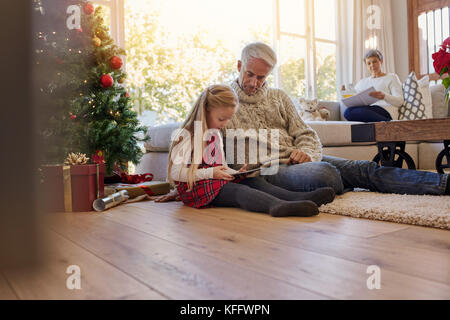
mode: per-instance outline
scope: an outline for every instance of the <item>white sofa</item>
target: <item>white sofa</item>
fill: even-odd
[[[329,121],[307,121],[306,123],[314,129],[318,134],[323,146],[323,154],[327,155],[356,160],[372,160],[378,151],[376,143],[353,143],[351,140],[351,125],[360,122],[352,122],[345,120],[343,113],[344,111],[338,102],[330,102],[322,101],[320,104],[326,107],[331,113]],[[153,173],[155,180],[166,180],[167,175],[168,155],[171,133],[180,126],[180,122],[165,125],[149,127],[148,132],[151,140],[145,144],[146,152],[141,161],[136,168],[136,173]],[[437,155],[443,148],[443,144],[441,141],[431,142],[424,142],[419,141],[406,144],[406,151],[413,159],[417,168],[424,170],[431,170],[435,169],[435,160]],[[430,86],[433,108],[433,118],[441,118],[450,116],[449,108],[444,108],[444,87],[441,85]]]

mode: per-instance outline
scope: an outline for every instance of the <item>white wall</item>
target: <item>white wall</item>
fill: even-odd
[[[396,72],[402,82],[406,79],[409,73],[409,65],[408,42],[408,30],[407,7],[407,0],[391,0],[392,9],[392,13],[394,40],[394,48],[395,64]]]

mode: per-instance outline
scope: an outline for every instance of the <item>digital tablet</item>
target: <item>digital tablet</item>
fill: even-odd
[[[235,176],[236,176],[248,174],[254,172],[260,171],[261,169],[261,167],[257,168],[250,170],[242,172],[238,172],[230,175]]]

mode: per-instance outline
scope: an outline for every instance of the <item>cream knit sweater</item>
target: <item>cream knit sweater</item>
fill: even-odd
[[[251,144],[252,137],[248,138],[245,149],[245,163],[248,163],[247,169],[252,169],[276,158],[271,157],[271,148],[270,129],[279,129],[279,143],[273,148],[278,148],[280,162],[286,161],[294,150],[298,149],[309,155],[312,161],[321,161],[322,157],[322,146],[317,133],[306,124],[302,120],[298,114],[293,103],[286,93],[279,89],[268,88],[266,84],[252,96],[247,95],[240,87],[236,79],[231,85],[238,96],[240,105],[238,110],[229,123],[226,129],[241,129],[245,130],[252,129],[267,129],[268,132],[267,139],[263,144],[267,143],[267,157],[260,157],[259,153],[252,156],[257,156],[257,164],[249,164],[249,144]],[[226,151],[227,160],[231,168],[238,168],[242,166],[242,162],[238,162],[237,145],[235,142],[234,149],[234,159],[230,159],[228,151]],[[226,131],[227,130],[223,130],[224,140],[226,150]]]

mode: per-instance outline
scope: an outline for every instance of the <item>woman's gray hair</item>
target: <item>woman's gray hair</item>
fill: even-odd
[[[277,62],[277,58],[275,53],[271,47],[261,42],[255,42],[251,43],[244,47],[241,54],[241,60],[244,65],[246,65],[248,61],[252,58],[259,58],[265,61],[269,65],[273,68]]]
[[[371,57],[375,57],[379,59],[381,61],[383,61],[383,57],[382,53],[378,50],[376,49],[371,49],[365,54],[364,58],[364,61],[365,63],[367,59]]]

